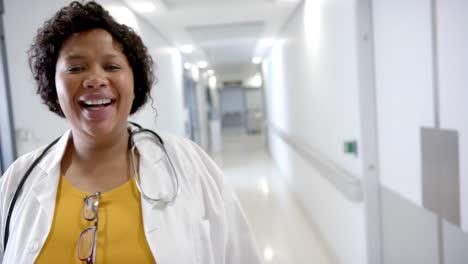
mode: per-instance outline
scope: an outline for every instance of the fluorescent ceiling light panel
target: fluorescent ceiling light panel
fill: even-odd
[[[199,71],[198,67],[194,66],[192,66],[191,70],[192,78],[196,83],[199,79],[200,75],[199,76]]]
[[[202,69],[206,68],[208,65],[209,64],[205,61],[199,61],[197,64],[198,67]]]
[[[273,249],[269,246],[267,246],[264,250],[264,259],[267,261],[271,261],[273,258],[274,257],[274,253]]]
[[[217,85],[217,78],[214,76],[210,76],[208,82],[209,80],[209,87],[212,89],[216,89]]]
[[[262,85],[262,78],[260,74],[256,74],[251,80],[251,85],[254,87],[261,87]]]
[[[256,57],[252,58],[252,63],[256,64],[260,64],[262,62],[262,58],[260,57]]]

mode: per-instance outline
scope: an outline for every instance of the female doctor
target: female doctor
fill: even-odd
[[[261,263],[254,241],[236,195],[224,180],[219,169],[200,148],[188,140],[168,135],[158,135],[127,122],[128,117],[142,107],[149,97],[153,80],[151,59],[139,36],[131,29],[116,22],[99,4],[73,2],[57,12],[39,31],[29,52],[32,71],[38,85],[37,92],[50,110],[68,121],[71,128],[53,144],[20,157],[7,171],[0,180],[0,212],[1,222],[0,263],[94,263],[223,264],[254,264]]]

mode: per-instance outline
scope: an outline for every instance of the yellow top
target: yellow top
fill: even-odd
[[[111,191],[101,194],[98,210],[98,228],[96,260],[96,264],[113,263],[156,263],[147,243],[143,227],[140,194],[133,179]],[[84,264],[77,258],[77,241],[82,231],[88,227],[92,226],[94,222],[85,220],[82,215],[84,203],[84,197],[91,194],[80,191],[73,186],[62,176],[58,188],[54,218],[48,237],[35,263],[50,263]]]

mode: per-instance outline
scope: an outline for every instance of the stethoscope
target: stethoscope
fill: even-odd
[[[139,125],[130,121],[129,123],[137,128],[132,130],[131,129],[129,139],[131,161],[132,165],[133,177],[135,180],[137,188],[144,199],[153,204],[156,204],[162,207],[172,204],[176,199],[179,193],[180,186],[179,185],[179,177],[165,147],[164,141],[162,139],[157,133],[151,130],[143,128]],[[155,198],[150,196],[145,193],[141,185],[139,173],[138,175],[135,159],[135,150],[137,147],[134,138],[136,134],[148,133],[156,139],[156,143],[162,150],[169,164],[169,167],[172,172],[171,178],[173,182],[173,193],[171,196],[163,195],[163,197]],[[4,235],[4,250],[5,252],[8,241],[10,228],[10,221],[14,207],[25,182],[30,175],[32,171],[48,152],[60,139],[60,136],[47,146],[42,152],[39,157],[35,159],[26,172],[23,177],[15,192],[8,211]]]

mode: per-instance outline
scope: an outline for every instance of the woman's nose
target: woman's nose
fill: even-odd
[[[95,69],[91,71],[90,71],[88,75],[86,77],[82,85],[86,88],[98,88],[105,87],[109,85],[109,82],[107,77],[105,71],[104,71],[100,69]]]

